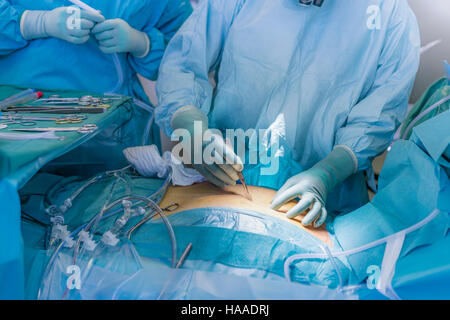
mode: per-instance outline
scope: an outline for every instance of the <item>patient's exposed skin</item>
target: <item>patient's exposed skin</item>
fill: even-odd
[[[320,229],[306,228],[300,223],[301,217],[294,219],[289,219],[285,217],[285,213],[297,203],[294,201],[288,203],[277,211],[270,209],[270,203],[276,192],[274,190],[253,186],[249,186],[249,191],[254,201],[248,200],[245,196],[245,192],[242,185],[231,186],[221,189],[206,182],[186,187],[173,186],[169,188],[161,203],[161,207],[164,208],[174,203],[180,204],[174,212],[167,212],[168,215],[179,212],[191,209],[209,207],[225,207],[251,210],[275,216],[291,223],[305,230],[317,238],[331,246],[331,241],[328,233],[323,226]]]

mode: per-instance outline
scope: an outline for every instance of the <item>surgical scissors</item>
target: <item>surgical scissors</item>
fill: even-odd
[[[37,128],[29,128],[9,129],[9,131],[13,131],[32,132],[77,132],[85,134],[86,133],[91,133],[97,130],[98,126],[94,124],[87,124],[80,127],[59,127]]]

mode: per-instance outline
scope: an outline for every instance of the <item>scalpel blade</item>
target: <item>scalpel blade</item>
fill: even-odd
[[[239,172],[238,175],[241,182],[244,188],[246,194],[246,198],[251,201],[252,201],[252,198],[247,185],[246,183],[243,175],[242,172]]]

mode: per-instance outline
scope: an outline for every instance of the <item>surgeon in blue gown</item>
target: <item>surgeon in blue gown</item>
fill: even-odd
[[[0,0],[0,84],[30,88],[79,90],[101,94],[108,93],[130,96],[149,104],[149,100],[138,78],[138,74],[151,80],[156,80],[160,63],[168,42],[191,13],[192,8],[188,0],[145,0],[141,1],[125,0],[87,0],[83,2],[99,13],[86,10],[75,11],[71,2],[62,0],[47,1],[39,0]],[[151,130],[152,109],[145,105],[142,109],[135,104],[131,109],[132,113],[122,117],[122,121],[106,128],[91,141],[54,163],[57,168],[64,168],[72,174],[94,174],[97,170],[116,169],[127,164],[121,152],[126,147],[139,145],[149,138],[158,139],[160,130]],[[66,164],[75,164],[70,169]]]
[[[101,12],[97,15],[81,10],[81,25],[71,32],[66,24],[73,13],[71,1],[56,0],[52,1],[34,0],[0,0],[0,76],[0,84],[26,87],[52,89],[69,89],[102,93],[112,92],[147,100],[144,91],[137,78],[137,73],[151,80],[156,80],[160,63],[168,42],[192,11],[188,0],[145,0],[141,1],[125,0],[85,0],[86,4]]]
[[[303,219],[303,224],[318,227],[326,220],[328,212],[335,214],[352,211],[368,201],[364,172],[370,169],[372,160],[389,146],[396,130],[405,116],[409,97],[418,67],[420,42],[417,21],[406,0],[299,1],[295,0],[210,0],[201,2],[192,15],[170,42],[161,66],[158,84],[159,107],[156,112],[157,122],[169,137],[176,129],[182,129],[195,136],[194,123],[200,123],[202,129],[267,129],[270,142],[274,136],[278,136],[279,145],[265,145],[276,156],[280,168],[270,176],[262,172],[264,166],[247,165],[246,159],[237,159],[237,151],[227,147],[220,135],[204,143],[203,147],[214,145],[217,149],[218,161],[195,163],[194,167],[214,184],[220,186],[237,183],[239,171],[243,170],[247,183],[254,184],[279,190],[272,202],[272,207],[276,209],[289,200],[300,197],[300,203],[287,213],[288,217],[294,217],[310,209]],[[217,85],[213,87],[208,77],[214,71]]]

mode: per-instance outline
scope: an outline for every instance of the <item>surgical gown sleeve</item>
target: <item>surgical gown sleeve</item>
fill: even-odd
[[[443,153],[450,143],[450,132],[447,125],[450,120],[450,111],[446,111],[438,116],[427,121],[414,128],[413,134],[410,140],[399,140],[392,147],[386,159],[379,181],[379,190],[370,203],[350,213],[336,217],[333,222],[332,229],[341,247],[345,250],[351,250],[390,236],[396,233],[405,232],[405,237],[400,258],[419,247],[437,242],[445,237],[450,227],[450,178],[445,172],[446,164],[441,162]],[[361,281],[368,276],[367,270],[369,266],[381,266],[385,249],[385,245],[379,245],[348,256],[349,262]],[[439,212],[434,218],[430,218],[436,208]]]
[[[377,72],[372,86],[367,95],[354,106],[349,113],[346,124],[336,132],[335,145],[346,145],[352,149],[358,160],[358,170],[363,170],[368,168],[373,158],[385,151],[391,142],[396,130],[405,117],[409,98],[414,82],[419,63],[420,47],[420,38],[417,23],[414,15],[405,1],[397,1],[386,31],[383,49],[379,58]]]
[[[29,43],[23,37],[20,30],[20,20],[23,13],[25,9],[18,6],[13,5],[8,1],[4,0],[0,0],[0,55],[7,55],[13,53],[13,52],[26,46]]]
[[[135,71],[145,77],[151,80],[156,80],[158,74],[158,70],[168,42],[182,25],[192,12],[192,8],[188,0],[169,0],[159,15],[157,10],[152,10],[153,16],[157,15],[158,21],[155,25],[153,21],[156,17],[149,17],[149,21],[146,27],[142,31],[146,33],[150,41],[150,51],[145,57],[141,58],[136,57],[130,54],[129,57],[129,62]]]
[[[170,120],[175,111],[181,107],[187,105],[195,106],[208,113],[211,105],[213,89],[208,77],[209,72],[215,69],[219,63],[224,43],[233,20],[243,2],[239,0],[218,0],[214,1],[202,1],[191,16],[169,44],[162,63],[157,84],[157,91],[159,99],[159,106],[156,110],[156,121],[163,131],[170,137],[172,131]]]

